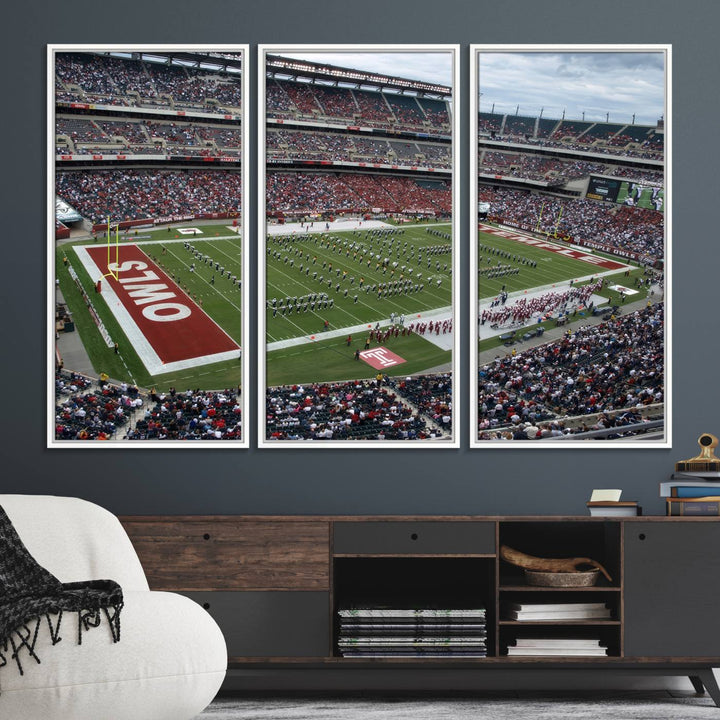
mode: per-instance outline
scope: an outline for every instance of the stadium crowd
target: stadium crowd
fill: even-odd
[[[266,146],[269,159],[304,159],[324,161],[329,160],[355,162],[369,160],[376,163],[393,164],[399,163],[416,166],[449,168],[451,163],[451,146],[425,143],[401,143],[391,141],[330,133],[297,131],[284,129],[268,131],[266,138]]]
[[[554,120],[547,118],[530,118],[483,112],[478,113],[478,133],[482,137],[513,143],[527,144],[578,150],[601,154],[609,154],[630,157],[662,159],[664,147],[664,134],[653,126],[642,126],[574,120]]]
[[[241,208],[242,186],[242,176],[240,172],[225,170],[206,171],[202,170],[116,170],[81,171],[60,171],[56,172],[56,194],[86,217],[96,224],[106,221],[108,216],[123,220],[165,217],[180,214],[197,214],[217,212],[238,212]]]
[[[396,379],[390,381],[390,385],[398,395],[406,399],[437,424],[448,432],[452,431],[452,381],[450,373],[444,374],[426,375]]]
[[[229,440],[241,438],[241,410],[239,390],[210,391],[192,390],[177,393],[173,387],[166,393],[157,393],[154,389],[148,393],[140,391],[136,386],[125,383],[113,384],[102,377],[97,383],[87,376],[57,369],[55,379],[55,437],[59,440],[117,440],[119,432],[124,429],[123,438],[129,440]],[[138,412],[143,416],[133,421]]]
[[[125,436],[128,440],[240,440],[242,432],[240,394],[237,390],[226,389],[221,392],[193,390],[178,393],[171,387],[167,393],[151,392],[148,405],[142,418],[136,422],[134,428],[128,430]]]
[[[95,118],[57,116],[56,121],[56,139],[66,144],[61,148],[63,153],[84,154],[137,154],[160,153],[166,150],[179,154],[223,155],[238,154],[242,144],[242,132],[240,127],[216,126],[195,122],[165,122],[146,120],[139,120],[119,122]]]
[[[422,414],[401,401],[386,385],[383,375],[375,379],[332,383],[317,383],[269,388],[266,397],[266,438],[272,440],[415,440],[442,437],[443,431],[433,426],[429,427]]]
[[[57,52],[55,56],[55,86],[57,99],[129,106],[164,106],[182,108],[195,108],[215,114],[224,113],[226,108],[240,109],[242,105],[242,85],[239,74],[235,76],[206,68],[201,70],[186,66],[171,65],[135,59],[112,57],[88,53]],[[168,104],[167,96],[173,99]]]
[[[660,303],[598,325],[582,327],[573,332],[568,331],[562,339],[502,358],[479,368],[478,429],[480,439],[533,439],[574,432],[564,423],[568,418],[620,410],[619,420],[614,414],[602,415],[593,426],[580,425],[577,432],[605,427],[618,422],[629,422],[643,406],[664,402],[664,305]]]
[[[583,198],[569,200],[543,195],[534,194],[529,191],[481,186],[478,200],[490,203],[492,219],[512,225],[530,227],[544,233],[577,241],[595,241],[620,250],[633,252],[643,257],[654,259],[662,258],[664,254],[664,216],[662,212],[649,209],[604,203]]]
[[[61,440],[105,440],[112,439],[120,428],[127,424],[131,413],[143,404],[137,387],[127,385],[115,386],[101,380],[94,390],[92,380],[79,374],[57,370],[55,378],[55,438]]]
[[[446,101],[402,95],[388,91],[375,91],[344,88],[336,88],[305,84],[283,79],[274,79],[266,85],[266,113],[269,118],[305,117],[316,120],[319,116],[330,122],[336,121],[386,129],[402,129],[436,134],[450,131],[450,118]]]
[[[355,212],[365,212],[372,208],[379,208],[387,212],[422,211],[440,214],[451,212],[452,200],[449,182],[436,180],[424,182],[405,177],[344,173],[313,173],[269,172],[267,178],[267,210],[269,214],[287,213],[304,214],[318,212],[326,213]]]
[[[479,153],[478,172],[496,175],[503,175],[532,180],[546,181],[552,184],[562,184],[574,179],[588,176],[594,173],[604,173],[606,169],[606,164],[576,160],[563,160],[522,153],[507,153],[491,151],[481,147]]]

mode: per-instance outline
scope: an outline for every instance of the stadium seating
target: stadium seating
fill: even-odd
[[[623,409],[633,411],[650,404],[661,404],[664,399],[664,334],[663,303],[597,325],[579,328],[562,339],[502,358],[479,368],[478,438],[485,439],[536,439],[535,431],[539,428],[541,437],[573,430],[560,428],[568,418]],[[534,428],[532,438],[527,435],[526,428]]]
[[[506,119],[503,134],[513,136],[533,136],[535,133],[535,118],[518,116],[514,116],[508,115]]]
[[[91,53],[60,53],[55,54],[56,96],[57,101],[86,102],[141,107],[163,107],[183,109],[200,109],[204,112],[223,113],[229,108],[237,111],[242,105],[241,93],[242,89],[240,78],[184,66],[161,64],[144,60],[104,56]]]
[[[56,123],[56,136],[67,136],[73,143],[88,142],[103,142],[109,140],[108,136],[92,121],[84,118],[57,118]]]
[[[538,139],[550,137],[560,122],[556,119],[540,118],[538,119],[536,136]]]
[[[55,419],[55,438],[61,440],[75,439],[86,440],[103,440],[113,438],[118,430],[127,424],[130,413],[135,406],[138,395],[137,388],[127,389],[123,392],[119,387],[106,384],[102,384],[93,391],[93,384],[90,379],[75,373],[56,372],[55,381],[55,396],[56,400]]]
[[[504,115],[480,112],[478,116],[478,127],[480,132],[483,133],[497,134],[501,133]]]
[[[178,394],[173,388],[166,393],[152,393],[143,418],[136,421],[133,428],[124,435],[129,440],[240,440],[242,430],[239,392],[227,389],[222,392],[189,391]]]
[[[580,143],[591,144],[597,141],[609,142],[626,126],[621,124],[600,123],[596,123],[586,130],[579,139]]]
[[[443,437],[443,431],[434,425],[430,427],[420,412],[401,402],[395,394],[376,380],[358,380],[349,382],[331,383],[319,383],[268,388],[266,399],[266,434],[268,440],[416,440]]]
[[[55,378],[55,399],[56,403],[55,436],[58,440],[111,440],[123,439],[137,441],[174,439],[179,440],[241,440],[241,411],[239,390],[209,391],[192,390],[177,393],[172,387],[166,392],[157,393],[153,390],[148,393],[126,384],[98,383],[86,376],[58,369]]]
[[[114,169],[91,171],[57,171],[56,176],[57,194],[94,223],[102,223],[108,216],[124,220],[150,219],[180,214],[197,214],[219,212],[239,212],[242,193],[242,175],[239,171],[223,170],[208,171],[191,169],[186,171],[172,170],[131,170]]]
[[[391,381],[391,385],[398,395],[408,400],[435,423],[449,432],[452,430],[452,379],[449,373],[443,374],[425,375],[395,379]]]
[[[269,172],[267,179],[267,212],[273,214],[324,212],[325,213],[366,212],[373,208],[381,208],[388,212],[426,209],[435,213],[449,213],[452,205],[450,186],[446,181],[423,182],[404,177],[346,173],[313,173]]]
[[[524,190],[506,189],[483,186],[478,194],[480,200],[491,204],[493,218],[513,225],[536,227],[542,232],[563,237],[567,239],[592,240],[623,250],[656,259],[662,258],[664,253],[664,217],[662,212],[638,207],[619,206],[581,198],[569,200],[543,195],[534,194]]]
[[[566,160],[520,152],[502,152],[492,151],[481,146],[479,151],[478,172],[496,175],[505,175],[525,179],[550,182],[554,184],[564,184],[570,180],[595,174],[605,174],[608,170],[608,166],[602,163],[579,160]]]
[[[639,126],[614,123],[545,118],[536,118],[480,112],[478,116],[478,131],[480,139],[488,137],[507,143],[529,144],[578,150],[598,154],[610,154],[630,157],[662,159],[663,145],[663,134],[650,126]]]

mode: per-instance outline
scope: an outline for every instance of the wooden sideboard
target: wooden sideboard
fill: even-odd
[[[376,668],[449,667],[481,669],[609,669],[689,676],[698,692],[706,689],[719,706],[720,692],[711,668],[720,666],[720,617],[715,590],[720,589],[720,523],[717,518],[508,516],[492,517],[462,516],[138,516],[121,518],[146,572],[151,589],[182,592],[204,606],[222,628],[228,644],[229,667],[339,667]],[[402,602],[420,605],[486,607],[487,657],[343,658],[338,648],[337,609],[370,602],[396,606]],[[543,557],[587,556],[605,565],[612,578],[586,588],[543,588],[526,584],[522,571],[499,558],[501,544]],[[603,657],[508,656],[507,647],[527,632],[549,638],[589,634],[600,639],[609,653]],[[511,603],[586,602],[603,602],[612,611],[609,619],[529,622],[507,619],[506,606]]]

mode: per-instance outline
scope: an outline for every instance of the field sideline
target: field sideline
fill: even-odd
[[[562,250],[554,252],[542,247],[545,241],[533,239],[538,245],[521,243],[515,239],[497,234],[493,227],[493,232],[478,231],[478,305],[484,307],[504,291],[508,293],[508,305],[524,296],[548,292],[562,292],[570,287],[570,280],[576,286],[581,286],[600,277],[605,277],[604,287],[598,294],[608,305],[621,305],[623,301],[621,293],[610,289],[615,283],[636,289],[638,294],[632,295],[633,301],[647,298],[647,287],[634,288],[635,279],[644,275],[641,268],[619,258],[612,258],[595,251],[572,251],[565,245],[554,242],[551,237],[548,243]],[[496,333],[488,331],[484,337],[479,331],[479,350],[484,351],[502,344]],[[526,323],[525,328],[542,326],[546,329],[555,326],[555,319],[539,323],[535,320]],[[497,277],[489,277],[493,269],[498,267],[498,263],[509,270],[508,274]],[[592,264],[562,253],[571,253],[579,257],[585,255],[594,259]],[[518,231],[511,231],[503,234],[531,238],[528,234]]]

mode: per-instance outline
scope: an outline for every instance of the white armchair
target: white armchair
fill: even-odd
[[[82,634],[82,646],[78,646],[77,613],[66,613],[62,621],[61,642],[52,646],[47,625],[40,630],[35,648],[41,664],[26,655],[22,658],[23,676],[11,659],[0,671],[0,717],[4,720],[191,720],[211,702],[226,675],[227,649],[220,628],[203,608],[179,594],[150,591],[142,568],[130,540],[116,517],[97,505],[74,498],[44,496],[0,495],[0,502],[31,555],[62,582],[108,579],[117,581],[123,589],[124,605],[121,615],[121,641],[114,644],[109,627],[104,621],[100,626]]]

